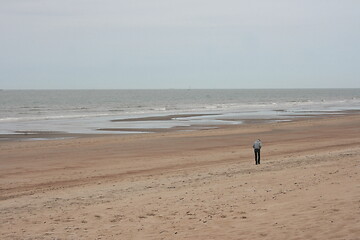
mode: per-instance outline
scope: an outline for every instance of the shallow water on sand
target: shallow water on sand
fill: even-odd
[[[360,89],[274,89],[270,90],[28,90],[24,91],[16,90],[0,91],[0,133],[13,133],[17,131],[56,131],[76,133],[136,133],[141,131],[130,131],[134,129],[151,129],[198,126],[210,126],[233,124],[241,124],[250,119],[263,119],[271,121],[285,121],[297,116],[332,113],[335,111],[360,109]],[[131,118],[131,121],[111,121],[114,120]],[[127,131],[109,131],[113,129],[130,129]],[[149,120],[135,118],[155,117]],[[171,118],[163,118],[169,115],[175,115]]]

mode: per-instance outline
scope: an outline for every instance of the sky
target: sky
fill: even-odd
[[[0,89],[136,89],[201,88],[205,89],[288,88],[360,88],[360,0],[354,0],[130,0],[0,0]]]

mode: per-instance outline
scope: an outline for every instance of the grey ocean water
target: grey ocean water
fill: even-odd
[[[99,128],[165,128],[177,126],[186,126],[200,124],[212,125],[223,124],[242,124],[241,119],[270,119],[289,120],[293,116],[298,115],[319,113],[324,114],[335,111],[360,110],[360,89],[269,89],[267,90],[6,90],[0,91],[0,133],[13,133],[17,131],[58,131],[76,133],[104,133]],[[191,114],[217,114],[213,115],[182,118],[164,121],[148,121],[114,122],[110,120],[154,116],[159,116],[184,113]]]

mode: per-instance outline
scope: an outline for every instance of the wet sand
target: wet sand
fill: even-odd
[[[176,114],[160,116],[157,116],[133,118],[115,119],[111,121],[114,122],[123,122],[140,121],[159,121],[172,120],[178,118],[185,118],[196,117],[211,116],[215,116],[219,114],[212,114],[208,113],[210,114]]]
[[[352,114],[345,116],[332,116],[299,120],[292,122],[282,122],[262,124],[232,125],[215,129],[186,132],[162,132],[150,134],[124,135],[102,135],[46,141],[22,141],[4,140],[0,142],[0,214],[0,239],[359,239],[360,233],[360,115]],[[262,164],[256,166],[253,159],[252,142],[260,137],[264,145],[262,152]]]

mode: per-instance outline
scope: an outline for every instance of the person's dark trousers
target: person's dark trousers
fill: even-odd
[[[256,166],[258,164],[260,164],[260,149],[254,149],[255,157]]]

